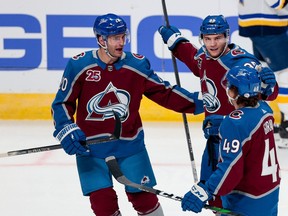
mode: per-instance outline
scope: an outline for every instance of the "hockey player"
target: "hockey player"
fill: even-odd
[[[52,104],[52,112],[55,125],[55,131],[53,135],[60,141],[63,148],[68,155],[76,155],[77,166],[83,195],[90,197],[91,207],[96,216],[117,216],[121,215],[118,204],[116,192],[113,188],[111,175],[105,162],[105,158],[112,155],[116,157],[123,172],[130,180],[139,184],[144,184],[151,187],[157,185],[145,145],[144,136],[139,110],[141,99],[145,96],[162,106],[175,111],[198,114],[203,112],[203,105],[202,100],[198,98],[199,93],[190,93],[184,89],[177,86],[171,86],[168,82],[164,81],[150,68],[150,64],[147,58],[141,55],[123,51],[125,43],[129,40],[129,32],[125,22],[122,18],[114,14],[105,14],[96,18],[93,29],[100,49],[84,52],[70,59],[65,69],[60,87]],[[156,195],[127,186],[125,188],[128,199],[132,204],[138,215],[155,216],[163,216],[163,212]],[[115,121],[113,115],[115,111],[122,121],[121,139],[94,145],[90,145],[88,149],[82,145],[87,140],[109,136],[113,133]]]
[[[280,121],[277,122],[279,126],[275,128],[275,134],[278,139],[276,143],[280,148],[288,148],[288,57],[287,53],[288,47],[288,0],[239,0],[238,8],[239,16],[239,35],[250,38],[252,42],[253,52],[256,57],[268,64],[270,68],[274,71],[279,87],[279,94],[275,102],[277,103],[274,112],[278,109],[281,113]],[[271,106],[273,108],[272,103]]]
[[[228,209],[243,216],[277,216],[280,180],[280,169],[278,161],[273,132],[274,119],[272,110],[266,102],[259,100],[259,96],[261,87],[261,83],[258,72],[253,68],[237,66],[231,69],[227,75],[227,95],[230,101],[236,109],[224,118],[220,127],[220,136],[221,140],[220,149],[220,161],[216,170],[205,183],[200,183],[193,185],[191,191],[186,193],[182,201],[182,209],[196,212],[200,212],[207,200],[211,199],[215,195],[221,195],[223,206]]]
[[[206,17],[203,21],[200,30],[199,40],[202,46],[199,50],[187,40],[175,26],[166,27],[161,25],[158,30],[162,37],[164,42],[176,57],[187,65],[194,75],[200,78],[200,82],[203,99],[205,113],[205,117],[213,115],[209,120],[210,129],[207,129],[208,119],[204,120],[203,125],[204,134],[207,139],[207,143],[202,158],[200,180],[204,183],[216,168],[218,160],[218,153],[219,143],[218,130],[219,124],[222,120],[224,115],[229,114],[234,108],[228,101],[226,93],[226,88],[223,84],[223,80],[228,70],[235,66],[245,66],[253,68],[257,68],[260,72],[262,81],[267,87],[262,89],[262,97],[271,100],[277,98],[278,88],[274,89],[276,82],[274,73],[268,68],[262,68],[260,63],[257,58],[245,50],[234,44],[229,44],[229,34],[230,28],[225,18],[221,15],[212,15]],[[210,202],[213,205],[221,207],[221,203],[220,199],[216,199],[214,203]]]

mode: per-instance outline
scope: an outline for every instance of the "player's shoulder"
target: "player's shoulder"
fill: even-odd
[[[125,52],[124,64],[127,65],[128,65],[133,68],[135,68],[139,70],[144,69],[150,69],[150,63],[148,59],[143,55],[130,52]]]
[[[80,59],[80,61],[91,57],[93,55],[92,53],[93,51],[91,50],[89,51],[84,51],[80,53],[76,54],[75,55],[71,57],[71,60],[75,61],[79,61]]]
[[[238,127],[237,125],[243,124],[242,123],[245,116],[246,118],[245,114],[246,115],[244,111],[240,109],[235,109],[237,110],[233,110],[229,115],[227,115],[223,121],[223,124],[230,125],[230,126],[232,125],[236,125],[234,126]]]
[[[248,63],[250,67],[255,67],[255,66],[260,64],[260,62],[254,55],[250,53],[246,50],[235,44],[229,44],[229,47],[230,51],[225,55],[224,55],[222,59],[225,64],[232,67],[236,65],[234,64],[240,65],[244,65],[248,66]]]
[[[91,51],[87,51],[76,54],[70,58],[67,64],[67,67],[72,67],[77,71],[81,70],[89,65],[94,64],[97,62],[98,62],[96,52],[96,50],[89,50]]]
[[[125,52],[125,56],[126,54],[125,58],[130,61],[141,62],[147,60],[147,59],[144,55],[138,54],[131,52]]]
[[[97,60],[93,57],[93,51],[85,51],[87,52],[83,52],[76,54],[69,59],[65,67],[65,76],[68,76],[69,73],[69,77],[74,78],[82,71],[84,71],[83,69],[91,65],[96,64]]]
[[[91,63],[89,62],[92,62],[93,51],[92,50],[90,51],[86,51],[76,54],[70,58],[68,64],[73,65],[73,67],[78,67],[82,65],[87,65]]]
[[[237,109],[231,112],[224,120],[226,120],[228,124],[235,125],[236,127],[240,127],[242,125],[243,127],[247,127],[247,125],[259,124],[258,123],[263,116],[268,115],[273,115],[273,112],[270,106],[264,101],[259,101],[257,106],[255,107],[245,107]]]
[[[203,46],[199,48],[195,56],[195,58],[200,58],[200,56],[204,56],[202,55],[206,56],[206,54]]]
[[[256,57],[240,46],[236,44],[232,43],[230,45],[229,43],[230,53],[232,57],[237,56],[245,57],[250,58],[256,59]]]

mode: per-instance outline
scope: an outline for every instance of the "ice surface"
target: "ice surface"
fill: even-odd
[[[93,216],[88,198],[82,196],[79,183],[74,157],[66,155],[62,149],[52,151],[2,158],[0,158],[0,215],[3,216],[53,216]],[[154,169],[158,184],[155,188],[179,196],[183,196],[190,188],[194,182],[186,138],[183,123],[179,122],[174,123],[160,122],[144,122],[144,127],[146,139],[146,144]],[[49,121],[0,121],[0,154],[14,150],[58,144],[52,136],[53,130],[53,124]],[[279,216],[285,216],[288,212],[287,198],[288,162],[287,154],[288,150],[282,149],[278,149],[278,155],[282,172],[282,180],[280,192],[279,211]],[[202,134],[200,123],[191,122],[189,126],[192,145],[199,178],[200,161],[205,141]],[[214,215],[210,210],[203,210],[200,214],[195,214],[191,212],[182,212],[180,202],[163,197],[159,197],[161,203],[166,216],[205,215],[205,216]],[[123,216],[131,216],[136,215],[132,208],[125,195],[123,186],[115,181],[115,188],[118,194],[120,208]]]

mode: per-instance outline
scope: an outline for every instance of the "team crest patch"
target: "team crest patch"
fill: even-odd
[[[144,59],[144,56],[142,55],[137,54],[133,53],[131,54],[136,58],[142,60],[140,59]]]
[[[144,185],[149,183],[150,182],[150,178],[148,176],[144,176],[141,181],[141,184]]]
[[[233,119],[241,119],[242,115],[244,114],[242,110],[234,110],[234,111],[230,113],[229,117]]]
[[[235,49],[231,51],[231,54],[234,56],[245,54],[245,52],[239,49]]]

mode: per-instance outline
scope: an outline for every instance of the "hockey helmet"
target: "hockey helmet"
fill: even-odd
[[[248,98],[253,96],[257,96],[260,93],[261,89],[261,83],[260,76],[257,70],[253,68],[244,66],[235,66],[228,71],[226,78],[227,84],[227,89],[231,88],[231,86],[235,86],[238,90],[239,97],[240,96],[244,96],[242,97]]]
[[[225,37],[229,37],[229,32],[230,28],[228,23],[223,15],[208,15],[203,21],[201,26],[200,27],[200,35],[202,39],[203,37],[203,35],[210,34],[220,34],[224,33],[225,35]]]
[[[129,34],[126,23],[122,18],[114,14],[110,13],[108,14],[107,14],[100,16],[97,17],[94,23],[93,30],[97,38],[97,35],[105,36],[103,37],[106,38],[111,35],[123,34],[123,33],[127,35]]]

